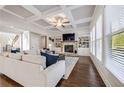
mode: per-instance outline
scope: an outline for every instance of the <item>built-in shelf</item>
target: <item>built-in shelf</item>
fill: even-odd
[[[83,37],[79,37],[78,46],[80,48],[89,48],[89,37],[87,36],[81,36]]]
[[[62,37],[60,36],[56,37],[55,37],[54,41],[55,39],[55,45],[57,48],[61,48],[62,44]]]

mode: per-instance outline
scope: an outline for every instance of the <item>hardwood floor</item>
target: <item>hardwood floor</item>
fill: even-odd
[[[91,60],[90,57],[80,57],[79,60],[73,70],[71,74],[67,80],[63,80],[63,79],[58,83],[57,87],[105,87],[105,85],[102,80],[96,69]],[[22,86],[9,78],[4,75],[0,74],[0,87],[22,87]]]
[[[19,84],[6,76],[2,74],[0,74],[0,87],[21,87],[23,86]]]
[[[78,62],[77,63],[68,79],[69,80],[61,80],[58,85],[58,86],[63,87],[105,87],[105,85],[96,69],[91,60],[90,57],[80,57]]]

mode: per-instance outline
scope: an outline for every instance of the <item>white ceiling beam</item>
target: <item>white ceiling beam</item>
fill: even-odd
[[[45,29],[55,28],[53,26],[46,26]]]
[[[34,14],[35,15],[28,18],[26,19],[29,21],[33,21],[43,18],[42,14],[43,15],[38,9],[36,9],[33,5],[27,6],[29,5],[25,5],[21,6],[23,7],[27,10]]]
[[[77,24],[89,22],[91,21],[92,17],[88,17],[88,18],[81,19],[77,21],[75,21],[75,24]]]
[[[31,12],[35,15],[41,16],[41,12],[32,5],[22,5],[22,7],[23,7],[27,10]]]
[[[27,21],[32,22],[33,22],[37,20],[42,18],[42,17],[35,15],[36,16],[32,16],[26,19]]]
[[[78,30],[81,29],[89,29],[89,26],[85,26],[78,28]]]
[[[83,6],[87,6],[85,5],[72,5],[74,6],[66,7],[70,10],[72,10]]]
[[[46,18],[46,17],[54,15],[62,12],[62,10],[58,10],[57,6],[56,8],[54,8],[50,9],[42,13],[36,8],[32,5],[32,6],[23,5],[23,7],[34,14],[36,14],[34,16],[27,18],[28,21],[33,22],[36,20],[43,19],[44,20],[49,23],[47,20],[45,20]],[[49,29],[49,26],[48,27]],[[44,26],[44,28],[45,28],[45,27]]]
[[[44,17],[47,17],[52,16],[63,12],[61,8],[62,7],[57,7],[50,9],[42,13],[46,16]]]
[[[32,5],[30,6],[24,5],[21,7],[23,7],[34,14],[36,16],[33,16],[27,19],[28,20],[32,21],[40,19],[44,19],[49,16],[56,15],[54,14],[62,13],[62,10],[60,9],[58,9],[58,7],[53,8],[41,13],[39,10]]]
[[[98,5],[96,5],[94,11],[92,15],[92,21],[97,11]]]
[[[28,6],[30,5],[22,5],[22,7],[23,7],[27,10],[33,13],[35,15],[26,19],[27,21],[32,23],[33,24],[38,25],[36,26],[41,27],[45,29],[45,27],[43,27],[43,26],[36,23],[34,21],[41,19],[44,19],[44,17],[43,13],[42,13],[36,8],[32,5]]]
[[[49,23],[47,20],[45,20],[46,18],[47,17],[55,15],[59,13],[63,13],[63,9],[62,11],[61,7],[56,7],[48,10],[42,13],[37,9],[33,6],[28,6],[24,5],[21,7],[23,7],[34,14],[36,15],[26,19],[29,20],[27,21],[34,22],[36,20],[43,19],[44,20]],[[53,28],[53,26],[52,26],[48,26],[43,28],[48,29]],[[57,28],[58,30],[62,31],[65,29],[59,28]],[[38,25],[38,24],[37,23],[37,25]],[[40,26],[40,25],[39,24],[39,26]]]
[[[57,28],[58,30],[63,31],[64,31],[64,29],[59,27],[48,26],[44,28],[46,29]]]
[[[65,5],[61,5],[61,7],[66,16],[68,17],[70,22],[75,30],[77,29],[76,25],[73,18],[71,11],[67,8],[66,7]]]
[[[64,31],[65,31],[63,27],[56,27],[58,30],[63,32]]]
[[[46,27],[42,27],[44,26],[38,24],[34,22],[31,23],[39,27],[40,28],[46,29],[44,28]]]
[[[12,12],[6,9],[2,8],[3,11],[4,9],[4,11],[9,13],[22,19],[23,19],[25,18]]]

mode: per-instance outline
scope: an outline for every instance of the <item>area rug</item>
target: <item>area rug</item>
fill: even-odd
[[[79,57],[65,57],[65,66],[66,64],[65,74],[63,78],[66,79],[68,79],[72,71],[79,59]]]

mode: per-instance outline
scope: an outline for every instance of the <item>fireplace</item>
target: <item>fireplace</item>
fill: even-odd
[[[74,51],[74,46],[72,45],[65,45],[64,48],[64,52],[66,52],[73,53]]]

